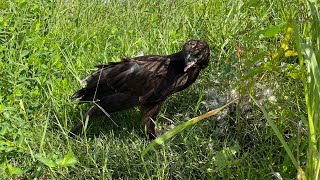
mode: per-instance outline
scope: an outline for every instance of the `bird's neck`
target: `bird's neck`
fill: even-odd
[[[167,56],[169,57],[171,61],[183,61],[184,63],[184,57],[182,52],[178,52],[170,55]]]

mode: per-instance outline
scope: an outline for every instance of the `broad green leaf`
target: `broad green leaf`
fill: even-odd
[[[229,147],[224,148],[224,149],[219,152],[218,151],[214,157],[213,155],[214,164],[220,168],[222,168],[229,164],[235,158],[235,154],[240,151],[240,146],[237,144],[235,144],[235,145],[229,148]]]
[[[277,34],[281,32],[283,29],[284,31],[285,25],[286,27],[286,23],[282,23],[282,24],[270,27],[270,28],[265,29],[258,32],[259,37],[262,38],[269,38],[273,37]]]
[[[52,167],[56,167],[57,166],[55,162],[52,160],[48,158],[43,157],[41,154],[35,154],[35,158],[39,161],[47,166]]]
[[[8,164],[7,167],[8,174],[13,175],[19,175],[23,173],[22,169],[20,168],[13,168],[11,164]]]
[[[264,34],[265,37],[269,38],[273,37],[277,34],[283,30],[286,24],[285,23],[280,25],[274,26],[272,27],[267,29]]]
[[[0,131],[0,135],[5,135],[7,131],[7,129],[8,129],[10,125],[7,123],[5,122],[1,124],[2,127]]]
[[[74,156],[73,152],[68,152],[66,156],[63,158],[59,158],[61,159],[56,160],[56,164],[57,164],[62,167],[70,166],[76,164],[78,162],[76,158]]]
[[[20,54],[20,56],[21,58],[26,56],[31,52],[28,50],[23,50]]]

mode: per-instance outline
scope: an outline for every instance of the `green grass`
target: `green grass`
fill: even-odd
[[[42,179],[119,179],[145,179],[149,177],[153,179],[222,179],[275,179],[277,174],[286,179],[292,179],[298,174],[297,166],[305,172],[300,171],[302,177],[313,179],[319,177],[319,110],[319,65],[319,25],[318,4],[299,1],[213,1],[140,1],[121,0],[117,1],[59,1],[55,2],[18,0],[16,1],[0,1],[0,177],[6,179],[33,178]],[[175,126],[215,108],[208,104],[217,98],[211,95],[213,91],[219,96],[225,96],[231,90],[235,90],[248,102],[250,118],[244,115],[245,107],[240,105],[232,107],[234,111],[223,118],[211,117],[183,131],[145,155],[143,164],[140,158],[141,154],[150,142],[146,141],[139,125],[139,109],[112,114],[112,119],[116,121],[118,128],[112,121],[105,117],[95,119],[82,134],[71,139],[67,135],[71,127],[81,119],[88,105],[79,106],[74,102],[69,102],[69,96],[81,87],[79,80],[94,70],[94,65],[113,61],[119,61],[122,56],[134,57],[142,51],[146,54],[169,54],[179,50],[184,42],[192,38],[207,40],[211,50],[210,65],[201,75],[196,83],[183,92],[174,95],[167,100],[157,121],[157,129],[162,129],[161,133],[165,132],[173,121]],[[260,107],[256,105],[249,95],[259,103],[259,98],[268,88],[277,101],[264,100]],[[310,62],[311,71],[308,71],[304,61]],[[293,29],[293,33],[287,33],[289,28]]]

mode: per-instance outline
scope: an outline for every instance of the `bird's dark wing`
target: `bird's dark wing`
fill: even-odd
[[[141,97],[140,99],[142,102],[146,102],[151,103],[161,101],[166,99],[170,95],[183,90],[192,84],[196,79],[199,73],[199,71],[192,71],[194,72],[185,73],[170,77],[170,75],[165,78],[158,87],[159,88],[155,89],[148,94],[148,96]],[[195,75],[194,77],[193,79],[193,75]]]
[[[70,99],[74,99],[90,93],[91,93],[92,100],[94,92],[97,98],[103,96],[114,93],[119,93],[128,94],[134,96],[141,97],[141,99],[147,99],[143,96],[147,96],[156,90],[162,81],[166,73],[167,67],[166,69],[167,63],[166,58],[161,56],[143,56],[132,59],[127,58],[119,62],[111,63],[104,65],[98,65],[99,70],[93,73],[82,80],[86,85],[86,87],[74,94]]]

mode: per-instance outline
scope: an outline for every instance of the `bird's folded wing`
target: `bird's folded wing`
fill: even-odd
[[[125,59],[121,61],[114,63],[110,63],[106,65],[99,65],[95,67],[101,68],[100,69],[82,80],[86,84],[86,88],[88,89],[96,87],[105,86],[111,87],[115,92],[120,93],[129,94],[135,96],[143,96],[148,94],[152,91],[158,87],[163,78],[163,74],[158,71],[150,70],[151,66],[148,66],[148,63],[153,65],[157,61],[146,61],[142,63],[135,60]],[[161,65],[162,64],[159,60],[158,64]]]
[[[147,94],[146,95],[139,98],[141,102],[145,102],[150,103],[157,102],[165,100],[168,96],[174,93],[182,90],[186,88],[188,86],[186,86],[189,76],[188,78],[188,74],[183,74],[182,76],[176,77],[168,77],[162,80],[158,87],[153,89]]]

